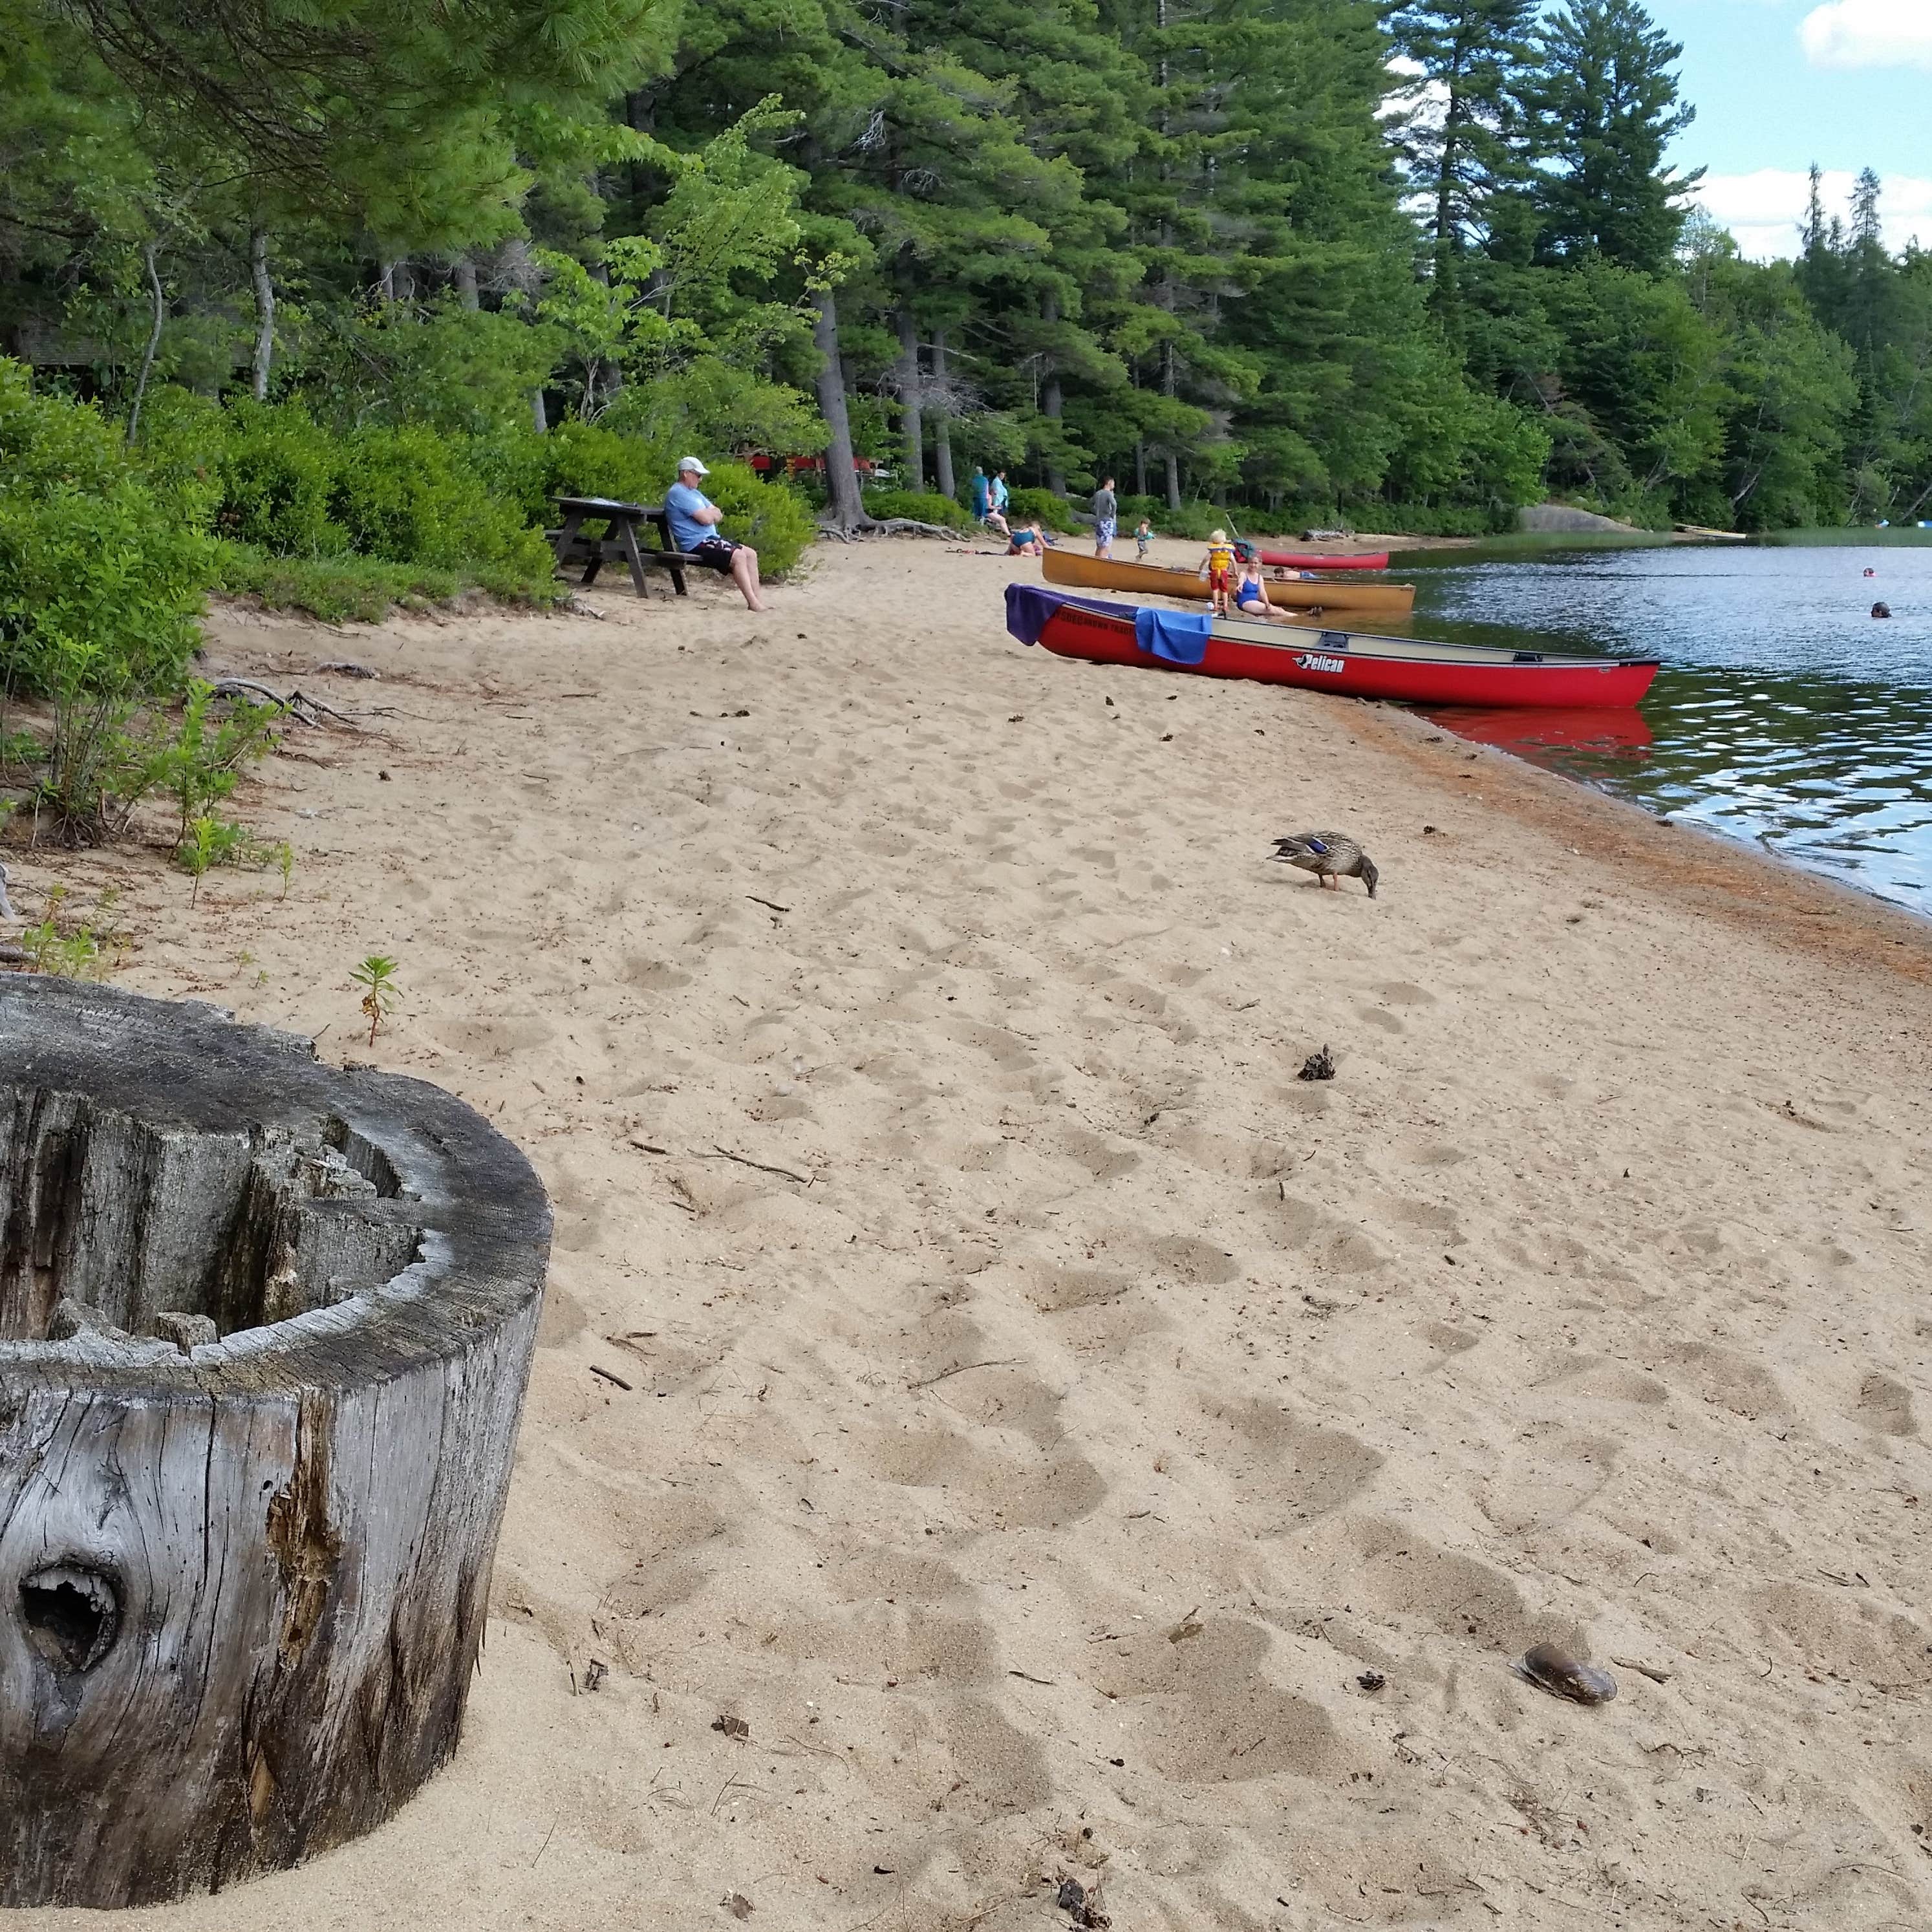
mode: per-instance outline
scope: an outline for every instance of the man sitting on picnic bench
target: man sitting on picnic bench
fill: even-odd
[[[758,555],[754,549],[723,536],[718,529],[723,514],[698,488],[698,480],[710,472],[695,456],[687,456],[679,461],[677,482],[665,494],[664,506],[670,536],[675,548],[704,566],[734,578],[751,611],[763,611]]]

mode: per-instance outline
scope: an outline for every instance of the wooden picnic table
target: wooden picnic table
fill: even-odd
[[[560,496],[556,500],[564,521],[558,530],[548,532],[560,569],[580,561],[585,566],[581,583],[590,586],[605,562],[626,563],[638,596],[647,595],[644,571],[647,565],[668,570],[677,596],[688,595],[684,570],[692,560],[672,542],[667,512],[663,507],[594,496]],[[601,520],[608,525],[602,538],[584,536],[582,525]],[[640,524],[650,525],[655,542],[640,545],[637,532]]]

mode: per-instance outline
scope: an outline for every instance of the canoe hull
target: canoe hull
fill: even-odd
[[[1470,650],[1440,646],[1437,658],[1394,655],[1406,646],[1427,652],[1429,645],[1335,632],[1299,634],[1284,628],[1282,643],[1259,641],[1214,628],[1197,664],[1177,664],[1144,652],[1137,641],[1134,610],[1032,592],[1053,607],[1028,613],[1023,627],[1016,621],[1010,592],[1010,628],[1060,656],[1093,662],[1319,689],[1346,696],[1444,706],[1584,710],[1621,710],[1635,706],[1646,692],[1659,667],[1656,661],[1575,658],[1517,662],[1501,650],[1473,659]]]
[[[1384,571],[1389,568],[1390,553],[1385,552],[1342,556],[1327,556],[1264,550],[1259,552],[1260,560],[1266,566],[1293,569],[1322,571]]]
[[[1205,602],[1209,594],[1205,579],[1194,572],[1093,556],[1063,548],[1051,548],[1042,559],[1043,577],[1048,584],[1088,590],[1107,590]],[[1268,583],[1268,594],[1276,608],[1388,618],[1406,617],[1412,610],[1414,592],[1412,585],[1302,580]]]

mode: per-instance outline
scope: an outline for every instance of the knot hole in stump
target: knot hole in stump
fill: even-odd
[[[20,1587],[22,1614],[30,1643],[56,1670],[76,1674],[86,1672],[102,1660],[116,1642],[120,1619],[118,1596],[111,1580],[98,1571],[81,1565],[68,1564],[45,1568],[23,1580]]]

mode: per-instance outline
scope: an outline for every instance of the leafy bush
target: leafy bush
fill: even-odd
[[[734,461],[716,464],[703,483],[705,493],[723,512],[726,533],[750,544],[758,552],[762,577],[778,578],[794,567],[818,532],[815,519],[806,502],[784,483],[765,481],[748,465]]]
[[[560,424],[541,440],[548,460],[542,490],[547,496],[560,494],[604,496],[625,502],[657,502],[675,478],[674,465],[681,452],[599,424],[590,424],[573,419]]]
[[[34,394],[19,365],[0,362],[0,687],[46,698],[53,706],[52,731],[34,788],[34,801],[69,840],[98,839],[124,820],[137,796],[142,752],[132,728],[140,712],[178,691],[199,636],[196,625],[212,569],[211,546],[186,514],[182,497],[152,488],[136,474],[114,430],[92,407]]]
[[[332,514],[358,552],[388,561],[464,572],[486,588],[503,594],[518,595],[551,578],[554,563],[541,531],[530,526],[518,506],[492,496],[473,468],[464,460],[463,446],[424,425],[365,428],[342,440],[340,461],[330,502]]]
[[[969,512],[954,499],[935,492],[914,492],[901,490],[880,489],[863,492],[864,506],[872,515],[880,518],[900,518],[944,525],[965,532],[974,527]]]
[[[1010,490],[1007,515],[1010,522],[1038,520],[1045,530],[1062,534],[1076,532],[1086,526],[1075,520],[1067,500],[1048,490],[1026,488]]]
[[[216,702],[214,686],[202,679],[190,679],[180,721],[142,772],[142,789],[166,791],[177,807],[176,850],[188,839],[190,826],[213,804],[231,796],[244,765],[257,760],[278,743],[280,707],[276,705],[241,703],[225,707],[225,716],[211,711]]]
[[[218,454],[221,496],[214,526],[221,536],[286,556],[315,556],[335,554],[349,547],[349,538],[329,515],[340,458],[340,444],[315,424],[299,403],[263,405],[250,400],[236,403],[228,410]]]

